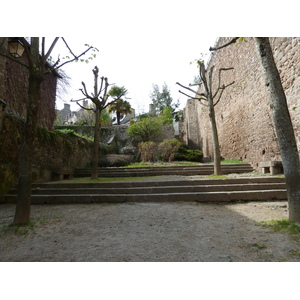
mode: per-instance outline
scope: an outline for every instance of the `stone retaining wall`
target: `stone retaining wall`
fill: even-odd
[[[87,167],[91,162],[91,148],[93,143],[87,140],[76,137],[62,137],[52,134],[47,134],[46,129],[37,134],[37,138],[35,144],[32,173],[33,181],[46,181],[51,180],[53,170],[65,168],[74,168]],[[4,114],[2,121],[2,127],[0,131],[0,195],[5,192],[17,183],[18,179],[18,162],[21,134],[21,129],[23,125],[22,120],[15,117],[15,116]]]
[[[213,54],[208,66],[208,69],[215,65],[215,80],[219,68],[235,67],[233,71],[223,72],[222,81],[225,85],[235,80],[234,85],[226,89],[219,104],[215,108],[222,157],[240,159],[251,163],[253,167],[257,168],[260,161],[281,160],[273,119],[262,76],[261,68],[258,61],[253,38],[246,38],[247,42],[239,42],[236,46],[232,45],[217,51]],[[299,97],[300,91],[300,38],[270,38],[276,64],[277,64],[285,91],[298,145],[300,147],[300,101]],[[185,142],[194,148],[198,148],[203,151],[205,156],[212,156],[213,151],[212,147],[210,123],[207,108],[202,106],[198,101],[188,100],[185,109],[185,119],[183,127]],[[219,38],[218,45],[223,44],[232,38]]]

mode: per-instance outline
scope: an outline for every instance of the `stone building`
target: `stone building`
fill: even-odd
[[[214,86],[217,81],[218,69],[233,67],[234,70],[222,72],[222,83],[227,84],[235,80],[235,84],[226,89],[219,104],[215,108],[217,124],[219,135],[221,156],[230,159],[238,159],[251,163],[254,168],[258,167],[259,162],[271,160],[281,160],[273,118],[262,75],[262,71],[257,57],[254,40],[246,37],[247,42],[239,41],[237,45],[233,45],[219,50],[213,53],[207,67],[208,70],[214,65]],[[300,38],[283,37],[279,38],[269,38],[276,64],[279,70],[286,96],[298,146],[300,146],[300,72]],[[207,107],[202,106],[197,100],[188,100],[184,112],[185,119],[182,127],[185,143],[195,148],[201,149],[205,156],[212,157],[213,153],[210,124]],[[219,38],[216,44],[221,45],[232,38]]]
[[[5,109],[23,117],[26,115],[26,104],[28,100],[28,81],[29,73],[27,68],[0,54],[0,97],[6,104]],[[57,81],[59,77],[58,73],[53,72],[46,75],[46,79],[41,86],[41,100],[38,115],[38,124],[49,129],[53,128],[55,117],[55,105]],[[8,56],[9,54],[8,41],[13,38],[0,37],[0,52]],[[25,53],[23,56],[17,59],[26,64],[27,60]]]

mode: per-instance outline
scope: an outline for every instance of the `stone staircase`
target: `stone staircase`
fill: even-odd
[[[200,165],[186,166],[176,166],[162,167],[128,168],[99,168],[99,177],[133,177],[152,176],[175,175],[189,176],[196,175],[210,175],[214,173],[214,168],[213,164],[198,164]],[[222,174],[239,173],[244,173],[251,172],[254,170],[250,164],[225,164],[221,166]],[[74,177],[91,177],[91,169],[76,169],[74,172]]]
[[[172,180],[163,180],[163,178],[153,178],[150,180],[107,182],[97,183],[76,183],[58,182],[39,184],[34,184],[32,188],[32,204],[93,203],[143,202],[167,202],[186,201],[207,202],[252,201],[286,200],[287,196],[285,182],[284,178],[265,176],[260,177],[250,177],[226,179],[194,179],[190,178],[182,179],[175,178]],[[0,198],[1,203],[16,202],[16,190],[12,190],[9,194],[5,195]]]

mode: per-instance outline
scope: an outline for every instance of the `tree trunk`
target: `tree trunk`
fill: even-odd
[[[217,127],[215,117],[215,113],[214,108],[213,101],[209,95],[208,99],[209,107],[209,114],[211,126],[212,134],[213,145],[214,161],[214,174],[216,175],[220,175],[222,174],[221,169],[220,155],[220,151],[218,135]]]
[[[116,111],[117,123],[119,126],[120,124],[121,112],[120,111]]]
[[[36,41],[32,43],[31,48],[32,60],[35,61],[30,69],[28,96],[29,96],[27,108],[26,119],[19,156],[19,173],[18,192],[18,196],[14,220],[14,224],[19,224],[28,222],[30,219],[31,193],[32,175],[32,162],[34,143],[36,133],[38,109],[40,98],[40,88],[43,78],[40,71],[37,72],[38,61],[39,57],[38,48],[38,37]]]
[[[99,152],[100,134],[101,124],[100,120],[101,116],[101,111],[97,104],[95,115],[96,118],[95,123],[94,142],[93,146],[92,165],[92,171],[91,178],[93,179],[97,179],[98,177],[98,168]]]
[[[285,177],[286,182],[289,207],[289,220],[292,221],[300,222],[300,169],[299,156],[293,128],[288,108],[285,94],[282,85],[278,70],[274,61],[271,47],[268,38],[255,38],[255,40],[258,56],[263,70],[265,82],[272,111],[281,154]]]

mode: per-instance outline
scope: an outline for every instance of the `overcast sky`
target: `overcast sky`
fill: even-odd
[[[84,48],[85,43],[98,48],[97,58],[88,64],[82,63],[74,63],[63,68],[71,79],[70,94],[64,96],[64,101],[69,101],[68,97],[81,98],[81,93],[76,92],[81,86],[81,80],[87,84],[90,91],[93,87],[93,75],[92,70],[96,64],[99,69],[99,75],[108,77],[108,82],[127,87],[131,105],[138,111],[147,111],[151,101],[149,95],[152,90],[152,84],[158,84],[161,88],[165,81],[175,102],[179,98],[183,108],[187,98],[178,93],[177,81],[186,85],[192,82],[198,71],[195,64],[190,66],[190,62],[200,57],[201,53],[209,53],[208,48],[214,44],[216,36],[205,31],[207,26],[201,29],[201,16],[203,12],[200,1],[188,1],[184,3],[180,1],[107,1],[99,6],[99,16],[100,24],[93,29],[93,34],[83,32],[77,35],[63,36],[78,55]],[[57,46],[56,51],[63,51],[64,45],[60,42]],[[56,107],[61,108],[64,104],[59,100]]]
[[[108,77],[109,83],[115,83],[116,85],[125,86],[128,90],[128,96],[132,106],[138,111],[147,110],[151,101],[149,95],[152,90],[152,84],[158,84],[161,88],[164,82],[165,82],[171,90],[171,94],[174,100],[180,99],[182,106],[186,100],[184,96],[178,93],[179,87],[175,85],[177,81],[186,85],[192,82],[194,77],[198,71],[195,64],[189,64],[193,60],[200,57],[200,53],[208,50],[209,46],[214,44],[216,37],[204,37],[197,40],[190,34],[185,35],[191,39],[195,39],[194,47],[190,47],[180,42],[181,38],[179,34],[161,31],[157,28],[154,28],[153,33],[145,34],[143,30],[139,33],[131,32],[129,29],[122,34],[117,31],[112,37],[108,36],[106,40],[96,37],[89,38],[81,37],[76,38],[65,36],[65,39],[78,55],[85,48],[83,43],[87,43],[98,48],[97,57],[89,63],[74,63],[66,65],[63,69],[71,79],[70,82],[69,93],[61,96],[67,103],[71,98],[76,99],[82,98],[82,94],[78,89],[82,87],[81,81],[85,82],[89,91],[93,90],[93,76],[92,69],[97,65],[99,69],[99,77],[102,76]],[[64,45],[60,42],[57,46],[56,50],[63,49]],[[57,108],[63,107],[62,101],[57,101]]]
[[[259,21],[266,20],[264,9],[268,7],[268,2],[259,2],[259,10],[256,1],[246,2],[240,7],[240,1],[231,0],[206,3],[198,0],[173,1],[161,0],[144,1],[132,0],[86,1],[78,3],[65,1],[52,0],[46,14],[35,14],[25,27],[14,24],[18,35],[29,25],[31,31],[25,31],[24,36],[32,35],[48,37],[48,42],[52,40],[51,36],[64,36],[75,53],[79,54],[86,49],[83,45],[88,44],[98,48],[97,58],[89,63],[74,63],[67,65],[63,69],[71,79],[67,94],[62,97],[66,104],[72,99],[82,98],[82,94],[78,91],[81,87],[81,80],[86,83],[89,91],[93,90],[93,76],[92,69],[97,65],[99,69],[99,75],[108,77],[109,83],[114,83],[127,88],[131,104],[138,112],[147,112],[151,101],[149,95],[152,90],[152,84],[158,84],[161,88],[165,81],[171,91],[171,95],[175,101],[179,99],[183,108],[186,102],[186,97],[180,94],[176,82],[186,85],[192,82],[198,71],[195,64],[190,65],[191,61],[199,58],[202,53],[209,53],[209,47],[213,45],[218,36],[250,36],[257,35],[256,27]],[[24,3],[20,2],[14,13],[14,19],[23,17],[23,9],[28,9]],[[62,57],[67,51],[61,40],[55,48],[54,60],[59,52]],[[263,33],[274,25],[269,26],[267,22],[263,22],[264,26],[260,27],[259,32]],[[62,109],[63,101],[57,99],[57,108]],[[281,8],[272,5],[272,17],[275,10],[280,12]],[[275,35],[279,36],[283,33],[278,30]],[[72,109],[79,109],[74,103]]]

